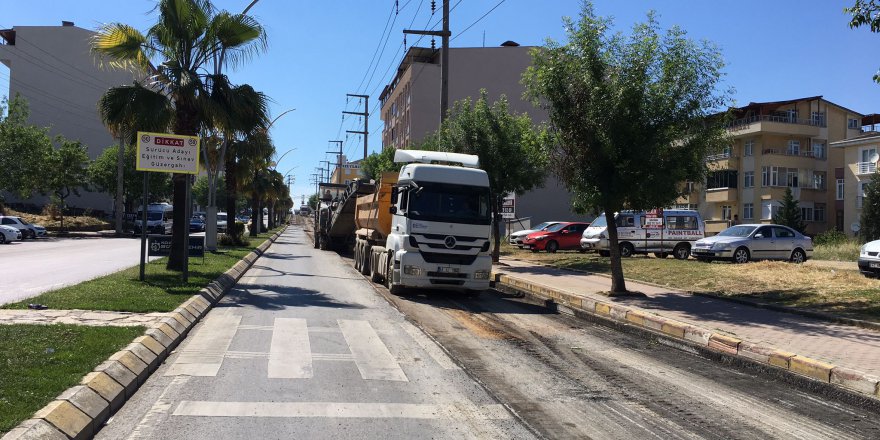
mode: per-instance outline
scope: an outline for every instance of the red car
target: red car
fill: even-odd
[[[562,222],[554,225],[543,230],[528,235],[523,241],[523,247],[534,252],[545,250],[550,253],[554,253],[558,250],[581,250],[580,241],[583,232],[589,225],[589,223],[577,222]]]

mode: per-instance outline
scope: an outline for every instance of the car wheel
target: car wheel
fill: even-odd
[[[600,257],[610,257],[610,251],[604,250],[599,250],[598,253]]]
[[[733,254],[733,262],[739,264],[747,263],[750,258],[749,250],[744,247],[740,247],[735,250]]]
[[[623,243],[621,244],[620,245],[620,253],[621,257],[628,258],[632,256],[634,252],[633,244],[629,243]]]
[[[676,259],[683,260],[687,260],[690,255],[690,247],[685,244],[680,244],[673,249],[673,254]]]
[[[5,234],[1,233],[0,234],[0,244],[4,244],[6,243],[6,239]]]
[[[657,258],[664,259],[668,257],[668,253],[664,252],[655,252],[654,255]]]
[[[559,244],[555,241],[551,241],[546,244],[545,249],[547,252],[552,253],[556,253],[559,248]]]
[[[796,249],[792,252],[791,256],[790,261],[794,263],[798,264],[802,263],[806,261],[806,256],[804,251],[800,249]]]

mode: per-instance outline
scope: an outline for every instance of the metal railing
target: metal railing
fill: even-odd
[[[824,160],[827,158],[825,154],[816,155],[815,152],[811,150],[794,152],[789,150],[786,148],[768,148],[762,150],[763,154],[776,155],[781,155],[797,157],[813,158],[815,159]]]
[[[874,174],[877,170],[877,163],[873,162],[857,162],[858,170],[858,174]]]
[[[760,122],[771,122],[792,124],[813,126],[820,127],[826,127],[826,121],[822,118],[803,119],[790,117],[791,116],[761,115],[758,115],[750,117],[735,120],[728,124],[726,128],[736,130],[745,128],[753,123]]]
[[[711,161],[727,159],[734,157],[730,152],[725,152],[727,153],[723,153],[712,155],[710,155],[705,158],[706,161]]]

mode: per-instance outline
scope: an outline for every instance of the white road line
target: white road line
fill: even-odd
[[[363,379],[374,380],[408,381],[407,377],[397,362],[368,321],[352,320],[338,320],[338,324],[351,351],[359,371]]]
[[[312,356],[306,319],[294,318],[275,318],[274,327],[269,354],[268,373],[268,378],[313,378]]]
[[[382,403],[297,402],[230,402],[182,401],[174,411],[173,416],[230,417],[267,417],[290,418],[382,418],[435,419],[458,419],[505,420],[511,417],[503,406],[497,404],[483,405],[470,410],[463,409],[456,405]]]
[[[255,325],[240,325],[238,330],[255,330],[272,331],[274,326]]]
[[[185,376],[179,376],[172,379],[162,392],[160,396],[134,429],[128,438],[129,440],[148,439],[153,438],[153,432],[155,428],[161,424],[163,416],[169,411],[173,403],[172,399],[167,398],[170,390],[186,383],[190,379]]]
[[[442,368],[448,370],[459,370],[460,368],[439,346],[436,342],[432,340],[412,324],[408,322],[401,322],[400,325],[405,332]]]
[[[165,376],[187,375],[192,376],[216,376],[223,362],[224,357],[241,321],[241,316],[222,314],[209,314],[203,324],[195,333],[192,338],[182,350],[172,366],[166,371]]]
[[[313,360],[334,361],[355,361],[354,356],[350,354],[319,354],[313,353]]]

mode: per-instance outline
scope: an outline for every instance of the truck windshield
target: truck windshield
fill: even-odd
[[[591,229],[593,227],[607,227],[606,218],[604,214],[599,214],[595,219],[590,225]]]
[[[467,224],[491,225],[491,217],[489,207],[489,190],[485,187],[424,182],[418,190],[409,190],[408,216],[415,220],[438,221]]]
[[[155,221],[162,220],[163,216],[163,213],[158,211],[148,211],[147,216],[147,220],[150,221]]]

